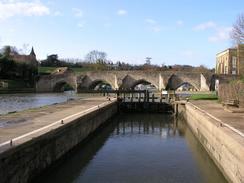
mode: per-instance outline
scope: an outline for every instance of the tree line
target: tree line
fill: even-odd
[[[164,71],[168,70],[177,71],[195,71],[204,72],[208,71],[208,68],[202,65],[197,67],[195,67],[188,65],[170,65],[168,66],[164,64],[160,65],[156,65],[152,64],[151,63],[148,59],[150,57],[147,57],[144,64],[136,65],[131,64],[119,61],[115,62],[115,63],[110,60],[107,59],[107,53],[100,51],[94,50],[90,52],[85,56],[84,60],[78,59],[59,59],[58,55],[56,54],[49,55],[46,59],[41,61],[40,64],[43,67],[59,67],[80,68],[85,68],[89,70],[151,70]]]
[[[38,71],[36,67],[32,67],[34,66],[28,64],[15,62],[15,61],[11,59],[10,54],[11,53],[18,54],[18,50],[14,47],[8,46],[4,46],[0,51],[0,79],[17,80],[21,80],[26,81],[29,85],[33,85],[34,83],[35,77],[38,73]]]

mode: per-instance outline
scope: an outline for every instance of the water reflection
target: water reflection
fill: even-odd
[[[38,182],[58,182],[62,183],[75,182],[120,182],[184,182],[206,182],[211,183],[222,182],[226,182],[222,175],[216,167],[205,151],[182,121],[177,121],[173,116],[157,114],[127,114],[125,115],[119,115],[112,120],[108,126],[101,130],[91,139],[86,143],[77,148],[76,150],[60,162],[57,167],[49,171],[50,172],[41,178]]]

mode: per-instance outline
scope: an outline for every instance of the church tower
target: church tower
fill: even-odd
[[[34,50],[33,46],[30,53],[30,56],[34,56],[36,59],[36,55],[34,51]]]

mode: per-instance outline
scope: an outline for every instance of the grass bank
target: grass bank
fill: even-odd
[[[195,93],[197,94],[193,94],[190,96],[190,100],[218,100],[218,97],[214,91],[213,93],[204,94],[198,93],[200,94]]]
[[[49,74],[53,72],[56,68],[59,68],[57,67],[38,67],[38,72],[41,74]],[[77,74],[88,71],[92,71],[92,70],[91,68],[87,68],[83,67],[84,68],[80,68],[76,67],[78,68],[70,68]]]

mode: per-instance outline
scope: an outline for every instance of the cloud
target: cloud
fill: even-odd
[[[154,32],[160,32],[162,30],[161,27],[156,20],[150,18],[146,18],[145,21],[148,25],[149,29]]]
[[[207,21],[209,22],[202,23],[194,27],[194,30],[199,31],[207,30],[208,29],[215,28],[217,26],[215,22],[211,21]]]
[[[209,37],[208,40],[210,42],[215,42],[215,43],[217,42],[226,41],[230,39],[230,33],[232,29],[232,27],[220,27],[222,28],[217,28],[215,34],[215,35]]]
[[[75,17],[83,17],[83,11],[82,10],[77,8],[73,8],[72,11]]]
[[[154,25],[157,24],[157,21],[153,19],[149,18],[145,19],[145,21],[146,23]]]
[[[32,2],[22,1],[10,0],[6,1],[6,0],[4,1],[0,1],[0,20],[4,20],[9,18],[12,17],[20,15],[21,16],[40,16],[49,15],[50,13],[50,12],[49,8],[40,2],[38,1]]]
[[[122,16],[129,14],[128,13],[126,10],[122,9],[121,9],[117,11],[117,15]]]
[[[185,23],[181,20],[179,20],[176,22],[177,26],[183,26],[184,24]]]
[[[151,30],[154,32],[160,32],[161,31],[161,27],[159,26],[155,26],[151,27]]]
[[[194,27],[194,30],[198,31],[202,31],[211,30],[213,33],[213,35],[208,37],[208,41],[211,42],[220,42],[229,40],[230,36],[229,37],[230,32],[232,29],[232,27],[220,26],[216,23],[212,21],[208,21],[208,22],[200,24]]]

